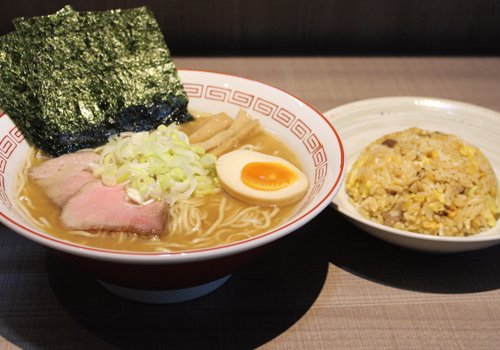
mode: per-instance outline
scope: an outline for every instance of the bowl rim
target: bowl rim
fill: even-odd
[[[12,230],[31,240],[58,251],[70,254],[109,262],[145,264],[156,263],[164,264],[173,263],[173,264],[194,262],[202,260],[207,260],[232,255],[263,246],[284,236],[290,232],[304,225],[311,220],[321,211],[327,207],[339,190],[346,172],[346,163],[344,146],[338,132],[325,115],[305,101],[282,89],[260,81],[236,75],[209,70],[189,69],[178,69],[179,72],[200,73],[239,79],[264,86],[281,92],[304,105],[322,119],[330,128],[336,138],[340,153],[340,169],[331,187],[328,191],[315,206],[291,221],[280,227],[248,239],[219,246],[195,250],[176,252],[149,252],[123,251],[92,247],[74,243],[46,234],[38,232],[18,222],[0,211],[0,222]]]
[[[493,227],[477,234],[469,236],[440,236],[408,231],[399,229],[381,224],[364,217],[358,213],[356,207],[349,203],[347,207],[338,202],[339,196],[331,202],[330,206],[348,218],[369,227],[376,229],[384,234],[392,234],[411,239],[415,239],[435,242],[465,244],[469,243],[495,241],[500,240],[500,233],[493,233],[492,230],[499,230],[500,219],[497,220],[497,224]],[[489,118],[493,117],[498,120],[500,126],[500,112],[484,107],[470,103],[449,99],[427,96],[405,95],[399,96],[384,96],[354,101],[335,107],[322,113],[334,122],[336,118],[336,114],[348,112],[351,108],[355,109],[371,103],[377,104],[392,103],[409,103],[416,100],[427,100],[450,105],[454,108],[461,108],[471,110],[475,110],[483,114]],[[345,184],[341,184],[339,191],[345,191]],[[350,157],[347,153],[346,157]],[[340,134],[343,131],[339,130]]]

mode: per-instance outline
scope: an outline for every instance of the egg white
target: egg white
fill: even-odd
[[[285,205],[293,203],[303,198],[308,189],[308,180],[306,175],[291,163],[282,158],[261,153],[249,150],[235,150],[221,156],[216,162],[216,168],[219,179],[223,188],[231,195],[243,201],[254,204],[261,205]],[[242,170],[245,165],[252,162],[272,162],[279,163],[287,167],[297,175],[297,180],[288,186],[277,190],[268,191],[255,189],[248,186],[241,179]]]

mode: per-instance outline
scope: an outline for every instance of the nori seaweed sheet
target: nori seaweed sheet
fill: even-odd
[[[124,131],[137,131],[150,130],[161,124],[180,123],[193,119],[187,111],[188,100],[158,25],[149,9],[144,7],[134,9],[93,12],[78,12],[67,6],[55,14],[27,19],[21,18],[14,20],[15,31],[0,38],[0,106],[14,121],[28,139],[50,155],[56,156],[105,143],[111,135]]]
[[[38,101],[36,95],[30,88],[27,82],[27,78],[23,62],[24,56],[17,51],[17,48],[21,46],[22,42],[14,32],[0,37],[0,108],[6,112],[13,115],[12,119],[16,122],[27,138],[38,141],[36,132],[41,126],[35,118],[30,117],[39,115]],[[29,134],[31,130],[35,131],[34,135]]]

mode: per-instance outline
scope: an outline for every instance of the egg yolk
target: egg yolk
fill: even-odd
[[[287,166],[276,162],[251,162],[244,166],[241,172],[241,179],[243,183],[253,189],[265,191],[275,191],[287,187],[298,180],[298,175]]]

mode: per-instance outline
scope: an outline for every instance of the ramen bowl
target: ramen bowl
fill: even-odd
[[[52,250],[95,278],[109,291],[126,298],[143,302],[160,303],[179,302],[199,297],[212,291],[223,284],[238,268],[249,262],[273,242],[293,232],[311,220],[331,203],[343,180],[345,163],[342,143],[335,129],[325,117],[305,102],[277,88],[252,80],[220,73],[189,70],[180,70],[179,74],[190,100],[188,109],[209,114],[223,112],[234,116],[242,107],[253,117],[258,119],[263,127],[290,148],[301,161],[302,169],[309,181],[308,191],[296,210],[286,221],[266,232],[254,237],[229,244],[204,249],[170,253],[116,251],[79,245],[54,237],[31,224],[17,205],[15,190],[18,172],[28,154],[29,146],[23,136],[6,114],[0,117],[0,221],[13,231]]]

